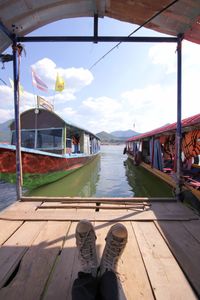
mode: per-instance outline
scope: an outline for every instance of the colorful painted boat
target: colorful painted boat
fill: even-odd
[[[21,151],[23,179],[23,186],[27,188],[32,189],[44,184],[57,180],[80,168],[96,157],[100,151],[100,141],[98,137],[90,132],[82,128],[76,126],[71,123],[65,121],[53,112],[42,109],[31,109],[21,114]],[[9,181],[15,181],[16,173],[15,137],[15,125],[14,122],[10,125],[12,136],[11,144],[0,144],[0,178]]]
[[[177,124],[173,123],[142,134],[140,134],[131,138],[126,141],[126,146],[125,151],[130,159],[132,159],[135,165],[140,165],[155,175],[163,180],[175,189],[176,183],[176,159],[175,155],[176,139],[176,130]],[[181,176],[183,183],[183,189],[189,189],[200,201],[200,114],[196,115],[183,120],[182,121],[182,159],[181,166],[182,172]]]

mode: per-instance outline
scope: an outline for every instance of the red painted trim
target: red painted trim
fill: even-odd
[[[90,156],[85,157],[67,158],[52,157],[52,156],[36,154],[26,152],[22,152],[22,163],[23,173],[40,174],[58,171],[63,171],[72,169],[77,167],[77,168],[87,163],[91,158]],[[7,149],[0,149],[0,173],[16,173],[16,164],[15,151]]]

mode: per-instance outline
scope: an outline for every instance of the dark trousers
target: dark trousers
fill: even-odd
[[[95,279],[91,274],[80,272],[78,274],[78,278],[74,281],[72,289],[72,300],[112,300],[119,300],[117,278],[115,273],[111,271],[108,271],[103,274],[101,278]]]

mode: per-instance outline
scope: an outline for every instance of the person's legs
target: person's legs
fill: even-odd
[[[81,264],[81,272],[79,272],[78,277],[73,283],[72,292],[72,300],[95,300],[97,291],[97,281],[96,277],[97,273],[97,259],[95,241],[96,241],[96,237],[93,226],[88,220],[83,220],[78,223],[75,234],[76,238],[76,243],[79,255],[79,259]]]
[[[122,224],[118,223],[111,227],[107,235],[106,240],[106,244],[103,253],[100,265],[100,274],[101,276],[99,284],[98,295],[98,299],[105,300],[110,300],[108,299],[117,300],[119,299],[118,285],[116,273],[117,267],[118,262],[123,252],[127,242],[128,234],[126,227]]]
[[[94,300],[96,299],[97,289],[97,279],[92,276],[91,273],[78,272],[78,278],[74,281],[72,289],[72,300]]]
[[[106,271],[102,276],[100,279],[98,289],[98,293],[97,300],[119,300],[119,296],[118,283],[117,277],[114,271]]]

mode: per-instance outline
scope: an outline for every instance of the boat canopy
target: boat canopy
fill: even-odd
[[[127,140],[127,142],[136,141],[149,137],[163,134],[167,134],[169,132],[175,131],[177,126],[177,122],[174,123],[166,125],[153,130],[142,134],[137,135]],[[193,116],[192,116],[182,120],[182,126],[183,130],[192,126],[198,126],[200,129],[200,114],[198,114]]]
[[[158,32],[174,36],[178,36],[179,34],[183,34],[185,39],[195,43],[200,44],[200,0],[178,0],[174,1],[164,0],[136,0],[132,1],[128,0],[81,0],[77,1],[71,0],[62,1],[42,0],[38,1],[32,0],[20,0],[16,1],[10,0],[0,2],[0,54],[12,44],[12,32],[21,38],[35,30],[50,23],[63,19],[81,17],[92,17],[96,15],[99,17],[108,17],[135,24],[154,30]]]
[[[40,108],[36,114],[40,113],[38,112],[43,112],[42,117],[42,125],[40,125],[41,129],[42,127],[46,128],[46,125],[44,125],[45,123],[49,125],[50,124],[52,123],[51,127],[63,127],[65,124],[67,127],[71,127],[86,133],[94,137],[98,140],[100,140],[98,136],[91,132],[83,128],[76,125],[70,121],[63,119],[58,115],[55,112],[43,109]],[[22,124],[24,128],[30,129],[29,126],[29,124],[31,119],[31,115],[35,115],[35,109],[30,109],[26,111],[25,110],[22,114],[21,112],[21,119],[23,116],[23,120],[26,120],[26,124]],[[15,129],[15,122],[14,119],[10,126],[12,131],[13,130]]]

